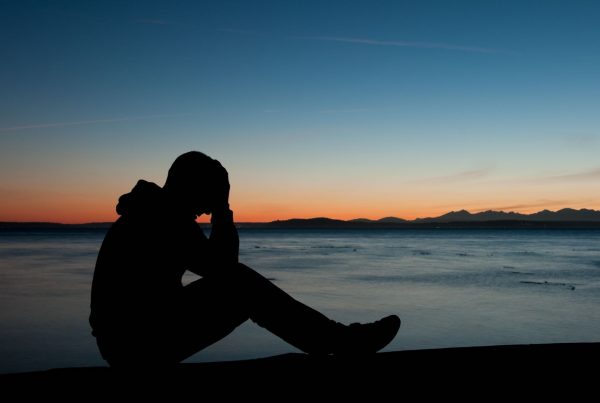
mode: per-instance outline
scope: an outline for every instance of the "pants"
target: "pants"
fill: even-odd
[[[163,310],[150,320],[149,326],[137,335],[120,339],[97,335],[98,345],[103,356],[111,366],[131,365],[174,364],[179,362],[225,337],[241,324],[250,319],[304,352],[314,354],[327,354],[332,352],[335,342],[345,327],[293,298],[264,277],[246,265],[238,264],[223,270],[217,275],[200,279],[184,287],[174,304],[167,304],[168,309]]]

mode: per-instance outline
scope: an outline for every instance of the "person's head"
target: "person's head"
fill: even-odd
[[[222,193],[229,190],[229,185],[227,172],[220,162],[198,151],[191,151],[178,156],[170,168],[163,188],[175,199],[181,208],[187,210],[196,215],[211,213],[216,203],[221,202],[223,197]]]

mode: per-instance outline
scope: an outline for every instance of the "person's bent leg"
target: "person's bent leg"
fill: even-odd
[[[250,317],[243,304],[233,303],[225,291],[211,282],[200,279],[185,287],[181,299],[175,304],[168,304],[164,311],[156,312],[154,317],[145,321],[145,325],[136,326],[136,332],[121,332],[113,338],[109,335],[98,335],[97,340],[100,351],[111,367],[149,369],[174,365],[222,339],[232,332]]]
[[[307,353],[320,354],[355,352],[374,352],[386,345],[395,335],[399,327],[399,319],[395,316],[387,318],[374,324],[346,326],[331,319],[314,309],[298,301],[264,277],[249,267],[243,264],[238,264],[229,270],[224,270],[219,277],[235,290],[242,303],[248,307],[250,318],[260,326],[267,329],[287,342]]]
[[[174,362],[179,362],[185,359],[224,338],[232,332],[240,325],[250,318],[247,307],[230,297],[231,292],[220,282],[202,278],[191,283],[184,287],[182,297],[178,302],[176,308],[168,322],[171,323],[160,341],[157,345],[162,351],[167,361]]]
[[[265,328],[292,345],[307,353],[320,354],[328,354],[333,352],[334,343],[347,327],[330,319],[318,311],[302,303],[295,299],[273,283],[246,265],[240,264],[236,268],[238,275],[239,287],[246,291],[245,300],[250,308],[250,318],[260,326]]]

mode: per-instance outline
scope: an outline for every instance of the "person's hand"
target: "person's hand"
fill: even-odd
[[[213,213],[218,213],[229,210],[229,199],[230,187],[227,170],[221,165],[221,163],[215,160],[216,167],[212,181],[212,202],[211,209]]]

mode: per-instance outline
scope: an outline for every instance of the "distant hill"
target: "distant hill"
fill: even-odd
[[[365,218],[358,218],[354,219],[348,220],[348,222],[353,222],[366,223],[370,223],[374,221],[374,220],[369,219]]]
[[[588,209],[583,209],[577,210],[569,208],[565,208],[555,212],[544,210],[530,215],[530,219],[538,221],[600,221],[600,211]]]
[[[375,222],[382,223],[403,223],[408,222],[407,220],[396,217],[385,217],[377,220],[373,220],[365,218],[358,218],[349,220],[346,222],[359,223],[377,223]]]
[[[395,217],[385,217],[378,220],[377,221],[377,222],[384,223],[404,223],[408,222],[407,220]]]
[[[269,228],[333,228],[363,226],[367,226],[371,225],[372,221],[347,221],[334,219],[323,217],[316,217],[318,218],[300,219],[277,220],[267,223],[258,223],[254,225],[250,223],[245,223],[244,226],[253,227],[253,226],[265,226]]]

